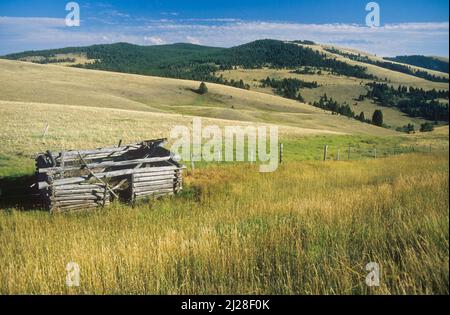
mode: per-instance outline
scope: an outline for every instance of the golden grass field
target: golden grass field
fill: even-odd
[[[287,162],[276,173],[260,174],[254,166],[215,167],[188,172],[186,191],[180,196],[132,207],[116,203],[110,208],[93,212],[52,216],[44,212],[0,211],[0,293],[61,294],[448,294],[449,263],[448,158],[446,154],[409,154],[384,159],[349,162]],[[67,262],[75,262],[80,266],[81,276],[80,288],[67,288],[65,284]],[[370,262],[379,263],[381,270],[380,287],[367,288],[365,265]]]
[[[190,125],[194,116],[204,117],[203,124],[228,125],[279,125],[281,141],[285,143],[285,161],[275,173],[260,174],[256,165],[245,163],[199,165],[196,170],[187,172],[184,192],[176,197],[143,203],[133,206],[117,203],[106,209],[54,216],[44,211],[23,211],[15,207],[0,207],[0,294],[358,294],[449,294],[448,126],[436,128],[432,133],[407,135],[340,117],[307,105],[270,95],[265,91],[247,91],[208,83],[209,95],[201,96],[193,92],[200,82],[177,80],[0,60],[0,180],[33,174],[34,162],[29,155],[46,150],[85,149],[116,144],[121,138],[125,143],[167,136],[174,125]],[[368,262],[378,262],[381,268],[381,287],[371,289],[364,284]],[[75,261],[81,269],[81,287],[66,288],[66,264]],[[351,144],[355,151],[353,161],[333,161],[337,150]],[[330,145],[330,161],[320,162],[324,143]],[[48,122],[50,128],[47,136],[43,139],[43,130]],[[374,148],[378,150],[378,159],[372,158]]]

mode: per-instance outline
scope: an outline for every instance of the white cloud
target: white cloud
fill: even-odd
[[[198,38],[191,36],[186,36],[186,38],[187,42],[192,44],[199,45],[201,44],[200,40]]]
[[[163,15],[176,16],[180,15],[179,14],[178,12],[162,12],[159,14]]]
[[[157,45],[161,45],[166,44],[166,41],[163,39],[157,36],[151,36],[149,37],[145,36],[144,39],[144,41],[149,42],[152,44]]]
[[[385,56],[408,54],[416,54],[449,56],[448,46],[449,22],[435,23],[409,23],[389,24],[376,28],[353,24],[308,24],[259,21],[244,21],[233,19],[210,19],[158,20],[131,18],[124,22],[113,25],[97,21],[94,27],[89,21],[82,22],[82,27],[72,28],[65,27],[64,19],[44,18],[6,17],[0,17],[0,54],[24,50],[86,45],[99,43],[123,41],[143,45],[153,44],[157,45],[178,42],[187,42],[212,46],[230,47],[258,39],[269,38],[284,40],[311,40],[321,43],[332,44],[359,49]]]
[[[16,17],[0,16],[0,26],[27,26],[32,27],[36,26],[43,27],[65,27],[65,19],[61,18],[37,17]]]
[[[107,11],[106,14],[108,14],[112,17],[120,17],[129,18],[130,16],[129,14],[123,13],[119,11],[115,10],[109,10],[111,11]]]

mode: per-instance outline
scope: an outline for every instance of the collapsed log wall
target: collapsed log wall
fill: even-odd
[[[36,155],[36,161],[37,185],[48,210],[52,212],[62,212],[106,206],[113,200],[122,200],[134,202],[138,200],[160,197],[179,193],[182,188],[182,172],[184,167],[175,160],[172,153],[163,147],[165,139],[144,141],[140,143],[80,151],[68,151],[55,154],[49,151]]]

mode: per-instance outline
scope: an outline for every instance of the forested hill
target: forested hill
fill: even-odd
[[[367,73],[365,67],[351,65],[331,58],[310,48],[291,43],[275,40],[259,40],[247,44],[227,49],[201,46],[189,44],[179,44],[155,46],[141,46],[124,43],[105,45],[97,45],[86,47],[68,48],[40,51],[31,51],[8,55],[3,58],[18,60],[29,57],[40,56],[39,63],[51,63],[54,56],[72,53],[81,53],[94,62],[76,65],[84,68],[177,78],[209,81],[221,83],[219,78],[214,75],[215,71],[229,69],[233,67],[258,68],[265,66],[275,68],[309,66],[327,69],[337,74],[366,79],[375,79],[372,75]]]
[[[413,55],[409,56],[400,56],[389,58],[387,57],[383,59],[407,64],[424,68],[428,69],[442,72],[449,73],[449,62],[439,59],[435,57],[431,57],[419,55]]]
[[[36,63],[54,63],[53,57],[68,54],[85,54],[88,59],[94,61],[93,63],[78,64],[74,66],[93,69],[138,74],[142,74],[160,76],[173,76],[176,72],[176,68],[187,68],[189,65],[200,62],[209,55],[225,50],[222,48],[218,48],[182,43],[168,45],[148,46],[142,46],[125,43],[117,43],[113,44],[96,45],[84,47],[72,47],[57,49],[37,51],[30,51],[3,56],[7,59],[19,60],[31,57],[45,57],[42,59],[38,59]],[[175,73],[170,73],[169,67],[174,69]]]

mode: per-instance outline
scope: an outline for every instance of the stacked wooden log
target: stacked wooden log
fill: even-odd
[[[132,195],[133,201],[155,197],[175,194],[182,190],[182,169],[171,166],[166,167],[159,167],[144,169],[140,172],[134,173],[132,176]]]
[[[38,186],[42,197],[49,210],[53,212],[70,211],[108,205],[112,199],[126,199],[132,201],[169,195],[178,193],[182,188],[182,171],[184,167],[175,161],[170,151],[164,148],[165,139],[144,141],[140,143],[80,151],[70,151],[54,154],[49,151],[39,154],[35,157],[36,161]]]
[[[100,184],[79,184],[75,185],[69,185],[51,186],[46,197],[48,203],[52,212],[57,212],[75,210],[83,208],[86,209],[109,205],[110,201],[110,194],[104,185]]]

